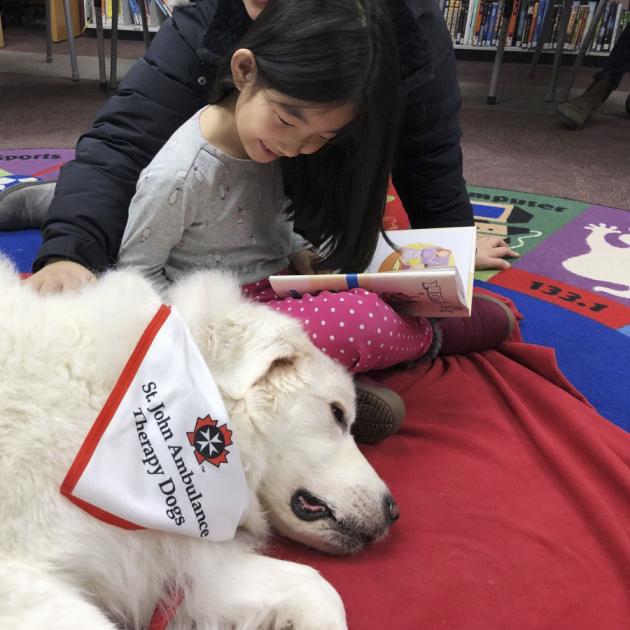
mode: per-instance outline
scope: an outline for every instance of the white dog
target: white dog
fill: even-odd
[[[59,493],[60,484],[144,328],[161,302],[146,280],[131,272],[113,272],[79,293],[41,297],[25,286],[5,260],[0,265],[0,627],[13,630],[37,628],[98,630],[147,627],[156,603],[165,593],[165,585],[176,585],[185,596],[168,628],[281,628],[328,630],[346,627],[344,607],[336,591],[312,568],[256,554],[271,525],[287,536],[330,553],[351,553],[384,536],[399,514],[386,486],[359,452],[350,433],[355,411],[353,384],[348,373],[315,348],[296,322],[264,306],[245,302],[233,280],[211,271],[194,274],[175,287],[170,298],[184,318],[219,387],[232,422],[251,497],[249,514],[232,541],[210,542],[154,530],[127,531],[93,518]]]

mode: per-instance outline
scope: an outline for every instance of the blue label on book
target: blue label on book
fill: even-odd
[[[358,274],[346,274],[346,278],[347,284],[349,289],[359,288]]]

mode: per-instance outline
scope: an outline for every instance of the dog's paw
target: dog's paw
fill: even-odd
[[[279,605],[275,615],[275,621],[272,626],[273,630],[347,630],[347,625],[344,607],[341,598],[332,585],[314,571],[314,577],[300,587],[294,587],[283,602]]]

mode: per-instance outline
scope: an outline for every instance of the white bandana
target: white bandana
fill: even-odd
[[[216,384],[182,317],[174,308],[162,305],[146,328],[71,466],[61,487],[62,494],[95,517],[126,529],[150,528],[216,541],[232,539],[249,506],[249,494],[232,427]]]

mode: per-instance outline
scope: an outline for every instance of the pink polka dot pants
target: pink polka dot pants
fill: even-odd
[[[263,302],[278,311],[300,320],[303,328],[317,347],[346,367],[350,372],[364,372],[387,368],[400,363],[421,357],[428,351],[433,339],[433,331],[428,319],[401,315],[395,311],[377,295],[360,288],[334,293],[324,291],[316,295],[305,294],[300,298],[278,298],[266,279],[259,282],[241,287],[244,295],[255,301]]]

